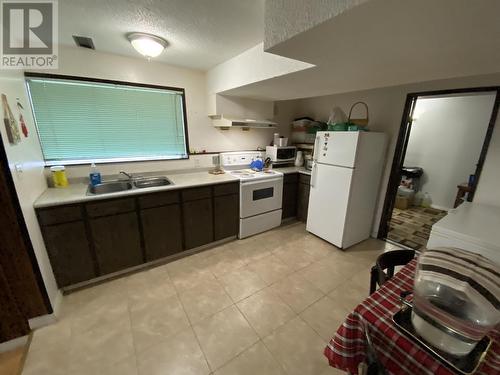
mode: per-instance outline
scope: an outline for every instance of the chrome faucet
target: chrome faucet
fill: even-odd
[[[123,171],[120,171],[119,174],[123,174],[124,175],[130,180],[134,179],[132,178],[134,177],[130,174]]]

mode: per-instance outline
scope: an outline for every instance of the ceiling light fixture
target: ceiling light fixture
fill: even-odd
[[[149,34],[135,32],[127,35],[128,39],[136,51],[149,59],[160,55],[169,43],[166,40],[157,36]]]

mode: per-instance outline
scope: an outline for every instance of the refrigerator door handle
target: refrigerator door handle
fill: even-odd
[[[318,134],[315,139],[313,154],[313,162],[317,162],[318,160],[318,154],[319,152],[318,145],[320,138],[320,137]]]
[[[311,179],[310,184],[311,188],[314,188],[315,186],[315,182],[317,171],[317,163],[315,162],[313,162],[313,166]]]

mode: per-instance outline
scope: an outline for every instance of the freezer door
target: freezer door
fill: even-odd
[[[314,151],[314,161],[325,164],[341,166],[352,168],[355,166],[356,153],[360,132],[341,132],[317,132]]]
[[[343,244],[343,236],[353,173],[353,169],[314,163],[312,173],[310,195],[306,230],[341,248]]]

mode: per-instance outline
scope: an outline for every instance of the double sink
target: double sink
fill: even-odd
[[[127,180],[115,180],[111,181],[103,182],[94,186],[89,184],[87,195],[99,195],[112,193],[126,191],[138,188],[138,189],[171,185],[174,184],[166,177],[162,176],[154,177],[140,177],[130,178]]]

